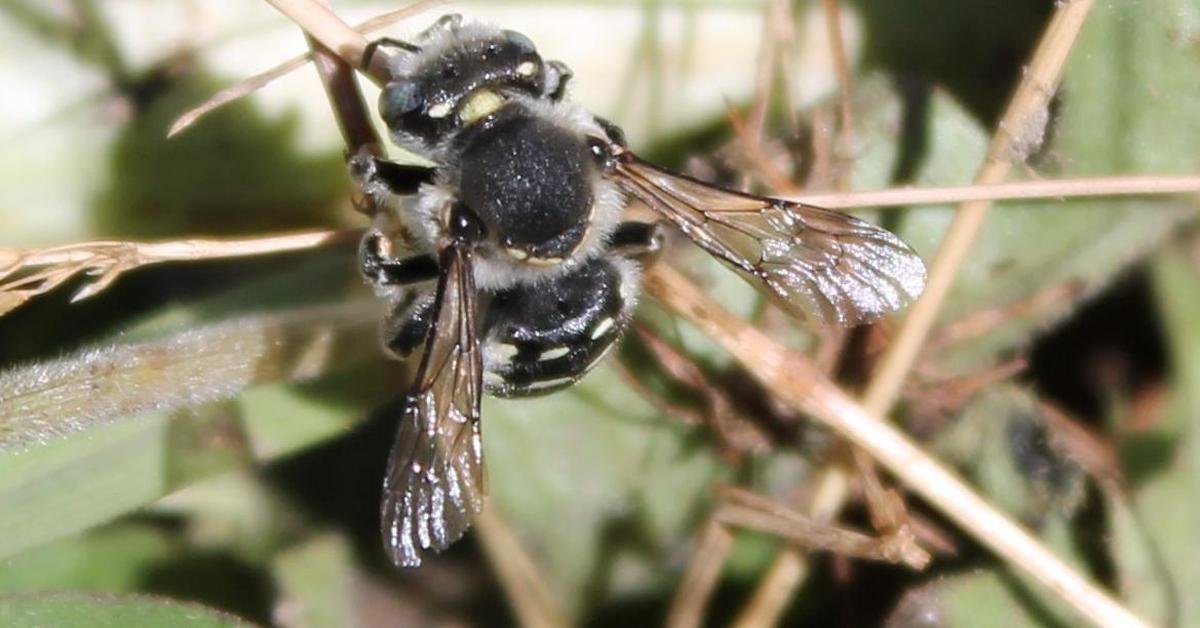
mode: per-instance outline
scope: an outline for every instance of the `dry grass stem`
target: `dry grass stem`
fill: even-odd
[[[899,493],[894,490],[885,488],[872,460],[862,449],[854,448],[852,454],[871,521],[875,531],[882,535],[908,538],[910,541],[914,538],[909,527],[909,519],[907,510]],[[924,560],[928,561],[927,554]]]
[[[386,83],[390,75],[385,55],[375,55],[368,67],[363,67],[364,53],[369,42],[362,34],[352,28],[334,14],[331,9],[313,0],[266,0],[274,7],[298,25],[310,36],[328,48],[352,66],[361,71],[378,84]]]
[[[847,163],[854,153],[853,82],[841,26],[841,13],[839,0],[822,0],[835,73],[839,84],[839,128],[835,144],[835,188],[840,191],[851,189],[853,170]]]
[[[855,445],[862,448],[913,492],[921,496],[980,543],[1045,586],[1084,617],[1102,626],[1144,626],[1137,618],[1047,550],[1039,541],[999,512],[944,467],[911,442],[903,433],[858,404],[819,372],[804,356],[786,350],[755,328],[718,306],[677,272],[661,264],[647,272],[646,285],[650,294],[686,318],[729,352],[777,398],[794,409],[818,418]]]
[[[569,626],[565,612],[559,607],[549,586],[538,570],[534,562],[524,550],[508,525],[491,507],[485,507],[476,517],[474,522],[476,535],[521,625],[536,628],[553,628]]]
[[[204,102],[178,117],[170,126],[167,135],[168,139],[187,129],[213,110],[246,96],[264,87],[274,81],[304,66],[314,58],[311,52],[295,56],[263,72],[252,76],[236,84],[218,92]],[[371,34],[444,3],[446,0],[423,0],[366,20],[352,28],[363,35]]]
[[[72,301],[82,300],[101,292],[124,273],[137,268],[165,262],[208,260],[274,254],[304,250],[351,241],[359,236],[357,230],[324,230],[245,239],[188,239],[157,242],[97,241],[33,250],[0,249],[0,316],[80,274],[88,276],[88,283],[73,294]]]
[[[1006,177],[1011,168],[1015,147],[1033,142],[1028,133],[1030,121],[1041,118],[1058,86],[1068,56],[1093,5],[1093,0],[1071,0],[1061,2],[1034,54],[1031,62],[994,136],[983,165],[975,180],[976,185],[998,184]],[[931,267],[925,292],[914,305],[871,381],[864,396],[864,406],[875,413],[883,414],[894,402],[947,294],[981,227],[991,205],[991,200],[975,200],[961,205]]]
[[[756,588],[749,601],[740,612],[732,624],[736,628],[752,628],[762,626],[776,626],[791,600],[795,590],[808,574],[806,561],[797,549],[790,547],[780,552]]]
[[[719,453],[731,464],[739,464],[743,455],[767,451],[771,445],[768,434],[751,420],[736,409],[735,404],[726,391],[712,382],[700,366],[690,357],[677,349],[643,325],[635,324],[632,330],[666,375],[678,384],[691,389],[686,397],[703,400],[704,412],[690,412],[672,403],[653,392],[631,373],[629,378],[636,389],[646,394],[662,408],[679,412],[679,416],[690,422],[700,422],[710,427],[715,434]]]
[[[983,184],[932,188],[896,188],[872,191],[860,191],[837,193],[809,193],[787,196],[788,200],[835,209],[849,209],[873,207],[901,207],[971,202],[1044,199],[1059,199],[1089,197],[1200,193],[1200,176],[1135,176],[1131,177],[1113,177]]]
[[[703,529],[680,583],[676,589],[666,623],[667,628],[693,628],[703,625],[704,611],[711,596],[716,587],[726,558],[732,547],[734,537],[723,524],[711,517]]]
[[[789,14],[787,4],[781,0],[770,0],[763,10],[762,38],[757,55],[754,96],[749,114],[749,120],[743,127],[749,131],[740,137],[747,152],[754,152],[762,138],[768,111],[771,88],[775,70],[778,26],[774,26],[782,21],[779,16]]]
[[[1005,323],[1021,317],[1034,317],[1060,303],[1067,302],[1077,297],[1086,289],[1082,281],[1070,280],[1043,289],[1028,297],[996,308],[990,308],[973,312],[953,322],[940,327],[937,333],[929,338],[923,351],[929,354],[934,354],[944,349],[982,336]]]
[[[833,552],[839,555],[904,564],[916,569],[923,569],[930,561],[929,554],[916,545],[912,534],[892,532],[880,537],[875,537],[855,531],[815,522],[810,518],[779,503],[740,488],[724,486],[721,491],[724,501],[716,510],[714,517],[723,523],[770,534],[787,540],[804,549]]]

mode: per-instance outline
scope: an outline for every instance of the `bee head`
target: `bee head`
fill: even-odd
[[[502,108],[507,100],[517,93],[536,98],[553,97],[560,93],[570,70],[560,63],[544,61],[529,38],[517,32],[475,23],[463,23],[458,15],[444,17],[419,37],[412,50],[403,52],[393,61],[393,78],[385,86],[380,97],[379,112],[400,145],[418,152],[428,152],[454,133],[483,119]]]

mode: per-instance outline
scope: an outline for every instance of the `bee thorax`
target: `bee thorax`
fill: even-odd
[[[458,188],[462,199],[479,217],[488,230],[488,239],[516,260],[533,264],[551,265],[571,256],[586,239],[593,205],[594,167],[586,146],[577,134],[550,121],[510,106],[494,120],[480,128],[467,131],[460,161]]]

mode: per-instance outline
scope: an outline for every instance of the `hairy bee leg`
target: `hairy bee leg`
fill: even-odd
[[[373,280],[376,286],[405,287],[396,292],[391,309],[385,317],[383,332],[383,344],[391,352],[401,358],[409,356],[425,343],[434,319],[438,314],[436,310],[437,294],[432,280],[439,279],[444,270],[433,253],[400,258],[390,256],[384,252],[385,235],[372,229],[364,238],[360,250],[360,261],[364,274]],[[456,203],[450,210],[451,220],[447,230],[458,246],[470,247],[476,244],[483,235],[477,218],[463,203]],[[470,307],[475,307],[473,298]]]
[[[654,259],[662,249],[664,244],[665,234],[660,224],[655,222],[626,221],[619,224],[609,240],[609,251],[614,254],[635,258],[643,262]]]
[[[391,257],[383,252],[383,243],[385,238],[382,233],[372,230],[364,238],[360,246],[359,261],[361,272],[377,286],[404,286],[433,280],[438,277],[439,267],[433,255],[429,254],[418,255],[402,258]]]
[[[430,328],[435,298],[433,287],[427,290],[409,290],[385,317],[382,330],[382,341],[385,348],[399,358],[406,358],[423,345]]]
[[[570,67],[560,61],[554,60],[548,62],[546,66],[546,88],[545,95],[555,102],[561,101],[566,94],[568,84],[574,74]]]
[[[362,67],[368,67],[373,59],[379,48],[397,48],[412,53],[418,52],[422,49],[418,46],[409,42],[390,37],[381,37],[371,41],[364,47],[362,63]]]
[[[375,196],[379,194],[387,194],[405,196],[416,194],[423,184],[432,183],[436,172],[434,168],[418,165],[402,164],[363,153],[350,157],[349,164],[351,175],[367,196]]]
[[[617,146],[624,147],[627,143],[623,129],[611,121],[603,117],[596,115],[592,115],[593,119],[604,131],[609,141]]]

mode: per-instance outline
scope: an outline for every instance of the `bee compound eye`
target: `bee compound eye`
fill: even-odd
[[[379,107],[381,117],[391,126],[392,121],[418,108],[421,103],[420,91],[415,82],[407,80],[397,80],[387,84],[380,95]]]
[[[505,30],[502,32],[506,41],[517,49],[520,54],[536,54],[536,47],[534,43],[530,38],[523,34],[512,30]]]

